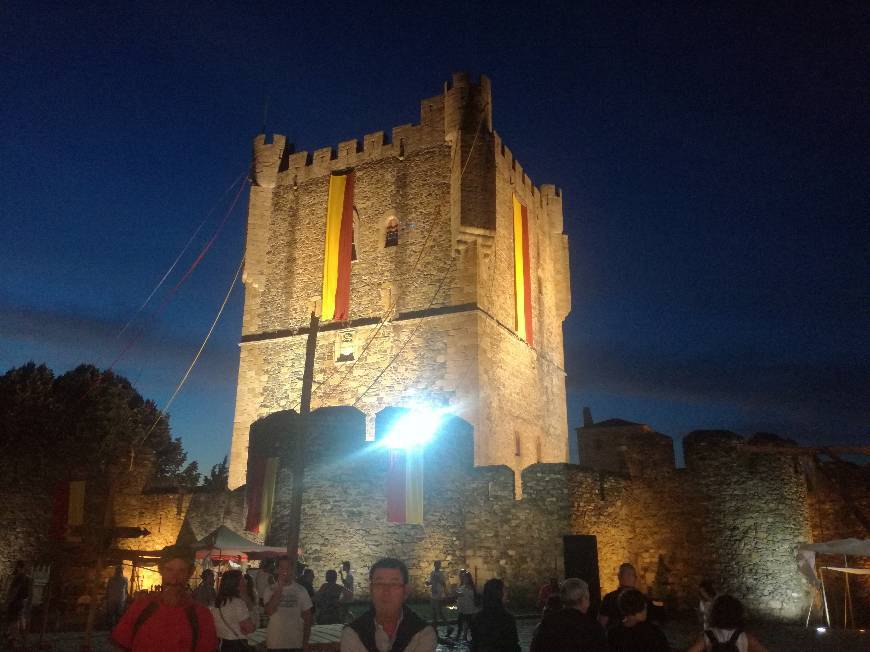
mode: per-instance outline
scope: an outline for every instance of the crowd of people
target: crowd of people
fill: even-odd
[[[435,561],[425,583],[430,593],[431,623],[424,620],[405,604],[412,590],[408,568],[400,559],[382,558],[369,569],[370,606],[361,609],[354,601],[355,578],[349,561],[325,573],[325,581],[315,590],[315,571],[300,564],[294,569],[286,556],[263,564],[255,575],[235,568],[222,573],[218,583],[211,568],[204,569],[194,590],[189,589],[195,566],[191,550],[173,545],[164,550],[158,565],[162,583],[158,591],[140,595],[127,605],[128,584],[120,565],[106,584],[106,617],[112,630],[111,639],[118,648],[140,652],[202,652],[251,650],[247,639],[256,629],[265,628],[265,648],[274,651],[308,651],[312,624],[342,625],[339,645],[342,652],[433,652],[440,641],[454,648],[466,645],[471,652],[520,652],[516,618],[506,609],[507,589],[502,579],[488,579],[479,592],[470,570],[459,570],[458,585],[452,589],[440,561]],[[628,562],[619,567],[617,589],[605,595],[595,610],[587,581],[572,577],[560,582],[553,576],[538,592],[538,605],[543,614],[533,633],[530,652],[666,652],[672,648],[658,625],[662,612],[637,587],[637,573]],[[744,609],[738,598],[719,594],[706,579],[698,588],[699,637],[687,652],[767,652],[746,629]],[[23,564],[17,564],[4,604],[4,632],[9,635],[22,632],[22,616],[29,591]],[[456,611],[455,637],[443,610],[448,604]]]

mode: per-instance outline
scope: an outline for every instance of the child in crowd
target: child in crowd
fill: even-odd
[[[736,652],[768,652],[752,635],[744,631],[745,627],[745,611],[743,605],[738,599],[728,595],[719,595],[713,602],[710,614],[710,626],[687,652],[710,652],[716,650],[732,650]]]
[[[610,629],[608,633],[608,644],[610,652],[669,652],[670,648],[667,638],[658,627],[647,621],[647,599],[641,592],[635,589],[627,589],[620,594],[618,600],[619,611],[622,615],[622,620],[617,626]]]

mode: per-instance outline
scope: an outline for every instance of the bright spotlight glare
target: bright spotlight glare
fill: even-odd
[[[423,407],[411,409],[398,418],[387,435],[382,441],[381,446],[393,449],[409,449],[424,446],[433,438],[444,416],[443,410],[438,410]]]
[[[827,632],[827,628],[822,626],[820,626],[816,628],[817,633],[823,634]]]

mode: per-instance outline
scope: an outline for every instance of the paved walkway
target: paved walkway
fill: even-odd
[[[763,623],[750,629],[771,652],[868,652],[870,648],[870,628],[864,633],[853,631],[830,630],[824,633],[819,633],[814,629],[805,629],[801,626],[787,625],[772,623]],[[673,650],[685,650],[696,640],[697,634],[695,620],[687,619],[672,622],[663,627]],[[518,625],[521,647],[524,652],[528,650],[537,618],[519,618]],[[469,652],[471,648],[467,645],[442,644],[438,648],[438,652]],[[446,637],[448,627],[441,627],[439,633],[442,637]]]
[[[870,648],[870,629],[865,633],[850,631],[832,630],[822,633],[799,626],[769,623],[752,626],[752,630],[765,646],[772,652],[867,652]],[[694,620],[679,620],[667,624],[664,628],[673,650],[685,650],[693,641],[696,634]],[[78,652],[83,639],[81,632],[49,634],[42,649],[54,652]],[[520,618],[517,623],[523,652],[528,650],[533,630],[538,621],[533,618]],[[107,632],[97,632],[94,637],[93,652],[109,652],[113,649],[109,643]],[[469,646],[444,643],[438,646],[438,652],[469,652]],[[439,633],[443,638],[447,637],[448,626],[442,626]],[[35,650],[36,636],[31,636],[29,650]]]

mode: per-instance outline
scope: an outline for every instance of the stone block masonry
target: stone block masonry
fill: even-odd
[[[674,608],[692,609],[700,579],[711,579],[719,589],[740,597],[757,617],[797,621],[805,616],[811,589],[797,572],[793,551],[803,541],[866,536],[859,514],[870,505],[870,485],[865,468],[845,462],[818,462],[785,445],[781,453],[753,451],[740,436],[726,432],[693,432],[685,441],[687,468],[662,467],[658,473],[620,472],[563,463],[532,463],[523,470],[519,498],[513,469],[504,465],[476,466],[472,463],[475,437],[469,423],[453,417],[424,453],[424,525],[388,524],[386,517],[387,451],[366,438],[367,413],[351,407],[326,407],[315,410],[303,431],[294,412],[278,411],[255,422],[251,432],[252,455],[279,457],[280,468],[269,544],[285,545],[295,437],[306,436],[307,452],[302,538],[305,560],[319,575],[349,558],[357,570],[361,596],[367,595],[367,570],[378,557],[395,554],[409,562],[415,595],[425,596],[424,580],[434,559],[441,559],[454,585],[460,568],[472,569],[479,583],[493,576],[505,579],[517,604],[533,603],[538,586],[550,575],[563,576],[565,535],[595,536],[602,592],[615,588],[618,565],[628,560],[638,568],[640,588]],[[121,547],[152,550],[177,542],[191,543],[222,524],[257,541],[263,534],[244,533],[245,489],[209,493],[162,491],[147,488],[153,467],[149,456],[139,455],[115,496],[115,524],[149,528],[150,537],[118,541]],[[3,512],[2,563],[7,574],[15,557],[34,562],[51,558],[52,543],[46,539],[51,501],[46,491],[3,495],[15,512]],[[856,622],[867,623],[867,585],[856,580],[852,585]],[[829,581],[829,600],[835,622],[842,622],[842,583]],[[101,489],[96,482],[86,496],[89,514],[101,516]],[[630,459],[642,455],[645,446],[659,442],[620,440]],[[381,436],[387,409],[376,420],[375,434]],[[143,571],[143,585],[157,584],[157,576]],[[843,559],[826,559],[819,562],[839,566]],[[852,564],[868,567],[867,560],[849,559]],[[852,500],[843,501],[844,486]]]
[[[470,464],[473,435],[470,425],[457,418],[425,451],[424,488],[424,526],[386,523],[386,452],[365,438],[365,413],[349,408],[332,407],[316,410],[305,436],[309,440],[302,536],[307,561],[319,570],[336,567],[343,559],[352,559],[362,575],[376,558],[389,554],[409,560],[416,592],[425,594],[422,583],[433,560],[441,559],[455,584],[459,567],[474,570],[478,578],[504,577],[518,602],[532,602],[540,583],[552,574],[564,575],[563,536],[577,534],[596,536],[602,591],[615,589],[618,565],[628,560],[637,567],[641,588],[674,608],[693,608],[701,579],[711,579],[717,587],[740,597],[756,616],[794,621],[806,613],[810,590],[797,571],[793,554],[798,543],[810,540],[806,479],[789,455],[761,454],[745,450],[740,436],[698,432],[687,438],[687,469],[664,466],[659,473],[620,473],[562,463],[534,463],[523,469],[519,501],[513,469],[506,466],[474,466]],[[270,451],[257,450],[258,424],[252,429],[252,451],[281,457],[274,529],[268,541],[279,546],[285,539],[294,438],[300,434],[288,425],[277,435],[273,428]],[[296,417],[291,413],[282,417],[291,425]]]
[[[562,323],[570,310],[567,241],[562,231],[562,196],[553,186],[535,187],[493,129],[490,81],[484,76],[476,83],[458,73],[442,94],[422,101],[419,124],[395,127],[388,142],[382,131],[310,153],[294,151],[283,136],[258,136],[254,143],[254,178],[249,207],[245,272],[245,301],[230,471],[230,487],[244,485],[250,424],[272,412],[297,406],[309,312],[319,312],[329,177],[334,171],[354,170],[354,241],[356,257],[351,267],[349,320],[323,323],[318,345],[312,406],[355,405],[365,413],[369,439],[376,414],[385,407],[425,402],[448,406],[474,426],[474,464],[504,464],[514,470],[516,479],[529,463],[568,461]],[[534,341],[531,346],[517,337],[514,280],[513,196],[528,207]],[[398,226],[398,241],[387,246],[387,225]]]

